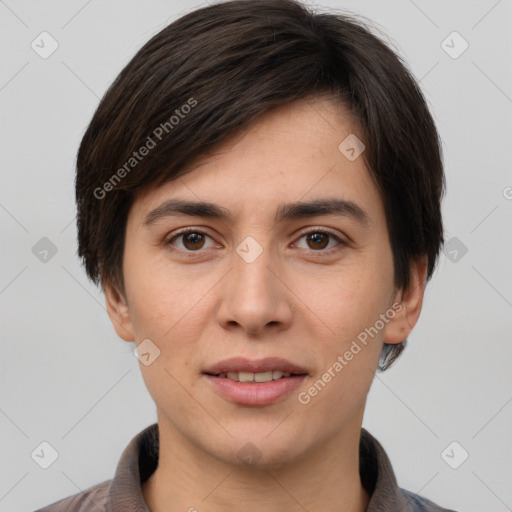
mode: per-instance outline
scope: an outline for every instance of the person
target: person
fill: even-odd
[[[347,13],[316,11],[297,0],[230,0],[198,8],[173,22],[148,41],[125,67],[104,95],[82,140],[77,157],[76,185],[78,250],[89,278],[103,290],[109,316],[119,337],[134,344],[144,382],[156,406],[157,421],[135,436],[122,454],[114,477],[45,507],[39,512],[132,511],[171,512],[262,511],[446,511],[432,501],[400,487],[384,448],[362,425],[367,396],[376,371],[385,371],[400,355],[420,315],[425,287],[434,272],[444,239],[441,205],[445,184],[440,137],[419,86],[401,58],[363,22]]]

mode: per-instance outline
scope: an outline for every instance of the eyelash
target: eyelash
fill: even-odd
[[[316,228],[300,233],[299,239],[300,239],[309,234],[323,234],[335,239],[339,244],[339,245],[326,250],[309,250],[313,253],[318,253],[321,255],[329,255],[340,250],[340,246],[344,247],[348,245],[346,242],[333,233],[324,229],[314,229]],[[191,233],[195,233],[207,236],[211,238],[206,232],[195,228],[184,228],[165,241],[165,245],[172,247],[172,243],[181,236]],[[172,248],[173,251],[179,251],[187,254],[187,257],[194,257],[201,254],[202,250],[200,249],[196,251],[190,251]]]

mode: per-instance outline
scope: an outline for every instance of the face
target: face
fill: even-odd
[[[393,286],[393,262],[383,203],[361,156],[354,160],[350,148],[343,153],[338,146],[351,134],[363,137],[339,107],[327,100],[293,102],[267,114],[216,152],[198,160],[188,174],[157,188],[146,189],[135,201],[128,216],[123,263],[126,295],[118,295],[112,287],[106,288],[108,310],[118,334],[127,341],[135,340],[147,357],[140,364],[142,375],[157,408],[160,428],[199,451],[231,464],[240,464],[240,454],[253,449],[253,462],[266,468],[290,464],[323,445],[334,443],[349,431],[359,432],[367,396],[384,342],[398,343],[407,337],[419,314],[423,289],[405,296]],[[184,210],[169,201],[208,202],[217,208]],[[413,283],[421,283],[425,267],[413,268]],[[262,382],[238,382],[256,378]]]

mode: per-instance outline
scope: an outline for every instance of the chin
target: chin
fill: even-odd
[[[295,463],[297,459],[301,457],[302,453],[298,451],[300,446],[303,446],[303,442],[295,439],[284,430],[281,436],[276,435],[274,439],[269,439],[275,435],[267,436],[272,429],[263,429],[258,432],[253,431],[254,435],[248,435],[247,430],[243,436],[231,438],[229,442],[229,446],[224,446],[220,454],[218,451],[219,445],[213,447],[217,453],[211,453],[217,458],[227,464],[243,468],[254,470],[273,470],[286,467]]]
[[[295,457],[289,451],[281,449],[271,449],[263,447],[258,447],[249,441],[243,445],[237,452],[230,454],[229,460],[225,460],[225,462],[241,469],[246,469],[252,471],[269,471],[284,468],[293,464]]]

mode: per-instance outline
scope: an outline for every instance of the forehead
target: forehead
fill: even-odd
[[[283,213],[283,204],[311,201],[321,198],[335,199],[356,205],[367,212],[368,219],[374,224],[384,213],[381,199],[364,161],[363,154],[353,160],[353,153],[346,153],[347,142],[364,139],[361,132],[343,107],[326,99],[318,100],[303,100],[284,105],[264,114],[256,121],[232,137],[214,152],[199,156],[189,167],[186,174],[158,186],[151,187],[141,192],[133,204],[129,217],[135,217],[140,225],[149,213],[169,199],[214,203],[220,205],[228,221],[245,218],[251,222],[259,223],[267,218],[273,220]],[[354,147],[359,152],[362,147]]]

